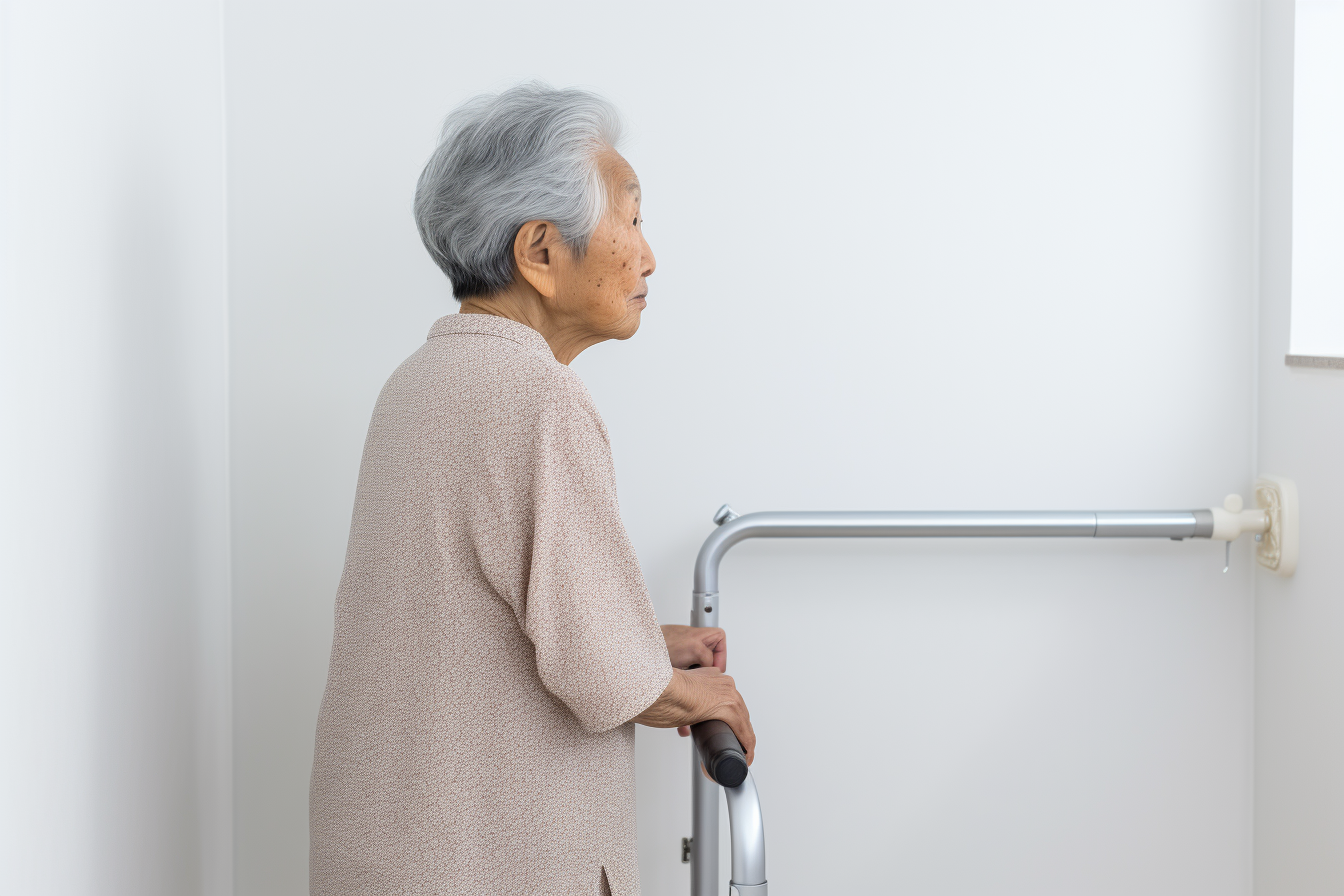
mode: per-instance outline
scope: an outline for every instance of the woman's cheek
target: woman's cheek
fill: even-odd
[[[629,239],[623,247],[623,261],[621,267],[622,281],[628,283],[632,290],[640,275],[640,265],[642,254],[640,242],[635,239]]]

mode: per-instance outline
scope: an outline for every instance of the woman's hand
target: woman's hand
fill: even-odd
[[[689,734],[689,725],[709,719],[720,719],[730,726],[745,750],[748,766],[754,759],[755,736],[746,706],[731,677],[711,666],[688,670],[674,669],[672,680],[657,700],[633,720],[638,723],[651,727],[665,728],[678,727],[683,736]]]
[[[683,625],[663,625],[661,627],[672,666],[676,669],[689,670],[695,667],[716,669],[720,672],[726,672],[726,633],[719,627],[695,627]],[[678,726],[678,734],[684,738],[690,735],[689,725]]]
[[[726,672],[726,634],[722,629],[714,627],[701,628],[683,625],[662,625],[661,630],[666,643],[671,664],[676,669],[689,669],[694,666],[715,668],[722,672]]]

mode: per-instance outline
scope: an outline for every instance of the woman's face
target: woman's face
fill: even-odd
[[[609,202],[608,213],[599,224],[582,260],[566,252],[567,258],[557,260],[555,301],[567,317],[580,319],[592,333],[605,339],[627,339],[637,331],[648,291],[646,280],[655,270],[655,258],[642,233],[640,182],[630,166],[615,150],[608,150],[600,158],[600,169],[606,184]]]

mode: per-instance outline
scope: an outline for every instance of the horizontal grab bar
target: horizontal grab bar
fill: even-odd
[[[819,511],[759,512],[738,516],[725,508],[721,513],[725,521],[703,544],[695,564],[694,591],[699,594],[717,593],[719,561],[731,546],[751,537],[1075,537],[1118,538],[1149,537],[1180,539],[1195,537],[1209,538],[1214,534],[1215,520],[1212,510],[1168,511],[868,511],[834,512]]]

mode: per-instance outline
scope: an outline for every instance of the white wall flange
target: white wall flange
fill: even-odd
[[[1267,512],[1259,507],[1250,510],[1244,509],[1244,502],[1240,495],[1231,494],[1226,497],[1222,508],[1210,508],[1214,521],[1213,531],[1209,538],[1230,542],[1247,533],[1259,535],[1267,532],[1272,522]]]
[[[1299,508],[1298,493],[1295,483],[1286,477],[1271,475],[1262,475],[1257,481],[1255,487],[1255,499],[1256,507],[1265,511],[1269,519],[1269,527],[1257,545],[1256,556],[1259,565],[1283,577],[1291,577],[1295,572],[1299,551]]]

